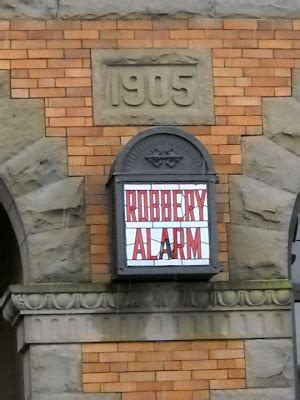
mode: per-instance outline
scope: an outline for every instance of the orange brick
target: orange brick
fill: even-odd
[[[111,20],[107,20],[91,21],[83,20],[82,23],[82,30],[91,29],[96,30],[94,29],[101,30],[116,29],[117,27],[117,21]]]
[[[195,398],[192,391],[168,391],[166,392],[157,392],[156,395],[157,396],[156,399],[159,400],[194,400]],[[198,399],[200,400],[199,396]]]
[[[243,52],[243,57],[248,58],[273,58],[273,50],[269,49],[244,49]]]
[[[29,50],[28,53],[29,58],[37,58],[41,59],[46,58],[55,58],[55,59],[59,58],[63,58],[63,50],[60,50],[56,49],[54,50]]]
[[[36,59],[32,60],[12,60],[11,63],[11,67],[14,68],[28,69],[37,68],[46,68],[46,60],[40,59]],[[1,50],[0,52],[0,57],[1,55]]]
[[[156,400],[156,396],[155,393],[151,392],[142,392],[138,393],[124,393],[122,399],[123,400]]]
[[[228,340],[227,343],[227,348],[230,349],[243,349],[244,347],[244,341],[242,340]]]
[[[246,377],[246,374],[245,369],[229,369],[228,372],[228,377],[231,379],[242,379]]]
[[[222,369],[235,368],[235,361],[234,359],[231,359],[227,360],[218,360],[217,363],[219,369]]]
[[[11,82],[11,88],[32,88],[37,87],[37,80],[35,79],[12,79]]]
[[[94,383],[90,383],[86,384],[83,384],[83,392],[86,393],[96,393],[100,392],[100,384]]]
[[[226,349],[226,341],[224,340],[203,340],[199,341],[191,342],[191,348],[192,350],[209,349]],[[223,139],[225,138],[221,137],[219,138]],[[221,143],[220,143],[218,144],[223,144]]]
[[[263,30],[268,29],[272,30],[279,29],[293,29],[293,21],[289,20],[271,19],[267,19],[269,20],[259,20],[258,23],[258,28]]]
[[[205,29],[209,30],[218,29],[218,30],[223,28],[223,22],[222,20],[218,20],[198,19],[191,19],[189,20],[188,21],[188,28],[191,29]]]
[[[26,50],[0,50],[0,58],[3,59],[23,59],[27,57],[27,53]]]
[[[113,352],[117,352],[118,348],[118,345],[115,343],[96,343],[94,344],[86,344],[82,345],[82,352],[85,353],[94,353]]]
[[[111,363],[105,363],[105,365],[108,365],[110,369],[111,372],[123,372],[128,371],[128,363],[126,362],[115,362]],[[107,273],[108,266],[106,265],[102,265],[96,264],[98,265],[92,265],[92,269],[96,267],[101,267],[101,269],[99,268],[97,268],[98,273],[100,274]]]
[[[244,92],[244,91],[243,87],[215,87],[215,96],[243,96]]]
[[[117,48],[118,44],[118,41],[113,39],[101,39],[93,40],[89,39],[91,40],[83,40],[83,47],[87,49],[88,48]]]
[[[105,373],[91,373],[83,374],[83,383],[91,383],[114,382],[118,382],[118,373],[107,373],[103,372]]]
[[[163,369],[166,370],[181,370],[181,361],[167,361],[163,363]]]
[[[87,353],[83,353],[82,356],[82,361],[86,363],[94,363],[99,361],[99,357],[98,353],[94,352],[91,352]]]
[[[240,30],[240,38],[247,39],[274,39],[274,31],[270,30]]]
[[[81,47],[81,41],[79,40],[66,40],[62,39],[60,40],[47,40],[47,48],[52,49],[80,49]]]
[[[229,58],[241,58],[242,56],[242,50],[240,49],[213,49],[213,55],[214,57]]]
[[[103,39],[134,39],[135,35],[134,31],[132,30],[102,30],[100,33],[100,38]]]
[[[67,89],[66,87],[66,92],[67,96],[74,97],[84,97],[91,96],[91,87],[75,87],[77,88],[72,87],[68,87]]]
[[[274,58],[300,58],[300,50],[283,50],[285,49],[279,50],[275,49],[274,52]]]
[[[189,42],[189,48],[214,48],[223,47],[223,40],[219,39],[207,39],[199,40],[195,39],[191,39],[187,42]]]
[[[234,86],[234,84],[235,82],[233,77],[219,77],[221,78],[216,77],[215,79],[214,77],[214,85],[217,86],[223,86],[221,87],[230,86],[230,87]]]
[[[198,30],[170,30],[170,38],[173,39],[203,39],[204,37],[204,31]]]
[[[226,359],[239,358],[243,358],[244,356],[244,351],[240,349],[235,349],[233,350],[229,349],[227,350],[210,350],[208,351],[209,355],[209,359]]]
[[[27,38],[31,40],[41,40],[52,39],[56,40],[63,39],[63,31],[61,30],[41,30],[37,31],[31,30],[33,31],[27,31]],[[20,39],[23,37],[11,37],[16,39]],[[14,32],[19,34],[24,32]]]
[[[238,368],[245,368],[245,366],[246,362],[244,358],[240,359],[236,359],[235,362],[235,367]]]
[[[232,389],[245,388],[245,380],[243,379],[227,379],[225,380],[211,380],[210,383],[210,388],[213,389]]]
[[[101,386],[101,392],[135,392],[136,390],[136,383],[134,382],[125,382],[119,383],[102,383]],[[132,394],[134,393],[129,393]]]
[[[152,21],[148,20],[121,20],[117,21],[117,28],[120,29],[132,29],[136,30],[140,29],[144,30],[145,29],[152,29]]]
[[[205,37],[209,39],[238,39],[239,37],[239,31],[237,30],[205,30],[204,33]]]
[[[256,20],[251,20],[247,19],[243,20],[239,19],[235,20],[236,19],[230,20],[224,20],[224,29],[256,29],[258,28],[258,24]]]
[[[197,371],[197,370],[192,372],[192,378],[198,380],[226,379],[228,378],[227,370],[224,370],[220,369],[216,370],[208,369],[210,370],[205,370]]]
[[[44,30],[46,25],[45,26],[45,21],[37,21],[32,20],[28,21],[20,20],[14,20],[10,21],[10,28],[13,30]]]
[[[57,78],[56,81],[56,86],[59,87],[82,87],[91,86],[91,79],[89,78]]]
[[[34,70],[29,70],[29,76],[32,78],[48,78],[63,77],[64,75],[64,70],[62,69],[32,69]]]
[[[126,342],[122,343],[119,343],[118,346],[120,352],[125,351],[152,351],[154,350],[154,346],[155,344],[151,342]]]
[[[66,58],[74,59],[85,58],[90,58],[90,50],[86,49],[65,49],[64,52]]]
[[[62,137],[66,136],[66,129],[64,128],[53,128],[47,127],[46,130],[46,136]]]
[[[148,381],[155,381],[155,372],[123,372],[121,373],[120,374],[120,382],[134,382],[143,381],[141,382]]]
[[[224,48],[236,48],[249,49],[253,48],[254,49],[259,47],[258,44],[258,40],[252,39],[242,39],[236,40],[232,39],[234,40],[224,40]]]
[[[207,350],[194,350],[192,351],[174,351],[173,354],[173,359],[176,360],[201,360],[208,359],[208,354]]]
[[[100,352],[99,358],[100,362],[122,362],[135,361],[136,359],[136,353],[132,352],[119,352],[113,353],[115,352],[108,352],[110,353],[105,353],[101,354]],[[105,246],[104,246],[105,248],[107,247]]]
[[[275,91],[274,87],[246,87],[245,90],[245,95],[248,96],[274,96]]]
[[[228,116],[227,118],[229,126],[230,125],[261,125],[262,123],[262,118],[259,116]]]
[[[259,67],[259,59],[251,58],[227,58],[229,59],[225,59],[225,66],[228,67]]]
[[[209,389],[209,382],[206,380],[202,380],[204,381],[175,381],[173,386],[174,390],[194,390]]]
[[[163,368],[163,362],[146,362],[148,363],[142,362],[129,362],[128,365],[128,371],[151,371],[162,370]]]
[[[263,86],[261,87],[275,86],[279,87],[280,86],[289,86],[289,80],[288,78],[280,77],[255,77],[252,79],[253,85],[254,86],[259,86],[257,87]]]
[[[187,29],[187,21],[185,20],[167,20],[165,19],[159,20],[158,19],[153,21],[153,29],[157,30],[168,29],[178,29],[183,30]]]
[[[259,40],[259,48],[265,48],[284,49],[289,49],[293,48],[293,40],[281,40],[277,39],[275,40]]]
[[[137,382],[136,389],[138,391],[165,391],[172,390],[173,388],[173,382],[169,381],[161,381],[159,382]]]
[[[142,351],[144,352],[139,352],[136,354],[137,360],[138,361],[169,361],[173,359],[172,356],[172,352],[170,351],[160,351],[150,352],[146,352]]]
[[[99,33],[98,30],[65,30],[64,33],[64,38],[67,39],[96,39],[99,37]]]
[[[191,346],[189,342],[177,341],[173,341],[175,342],[156,342],[154,343],[154,347],[156,351],[173,351],[186,350],[190,350],[191,348]]]
[[[167,40],[170,38],[170,34],[169,30],[136,30],[134,34],[135,35],[135,39],[142,40],[154,40],[152,39],[161,40]]]
[[[191,371],[160,371],[156,373],[156,380],[159,381],[184,381],[191,380]]]
[[[84,373],[103,372],[109,372],[109,364],[107,363],[94,363],[90,362],[92,363],[86,363],[82,365],[82,372]]]

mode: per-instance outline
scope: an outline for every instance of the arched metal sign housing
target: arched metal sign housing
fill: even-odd
[[[170,279],[186,280],[193,279],[206,280],[219,271],[217,256],[216,216],[215,184],[217,178],[210,156],[204,146],[191,135],[175,127],[158,127],[144,131],[130,141],[116,159],[111,171],[108,183],[112,196],[112,271],[114,280],[166,280]]]

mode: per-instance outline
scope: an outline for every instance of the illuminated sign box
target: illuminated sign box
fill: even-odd
[[[163,127],[149,130],[132,139],[117,158],[112,170],[108,185],[111,189],[113,206],[112,215],[112,272],[115,280],[131,280],[174,279],[183,280],[193,279],[206,280],[219,271],[219,265],[217,261],[215,186],[216,177],[211,160],[205,148],[196,139],[175,127]]]

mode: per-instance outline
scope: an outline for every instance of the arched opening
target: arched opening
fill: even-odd
[[[297,359],[298,381],[298,390],[299,392],[300,372],[300,195],[299,193],[296,203],[292,217],[290,228],[290,240],[289,247],[291,270],[291,276],[293,281],[295,302],[294,306],[295,314],[296,341],[297,345]]]
[[[23,394],[22,361],[22,355],[17,352],[17,346],[16,329],[3,319],[2,314],[0,314],[0,386],[1,398],[9,400],[24,400]],[[10,284],[17,284],[23,282],[22,275],[22,271],[21,258],[18,241],[9,217],[9,212],[13,212],[14,203],[11,203],[9,210],[6,210],[4,204],[0,202],[0,299]]]

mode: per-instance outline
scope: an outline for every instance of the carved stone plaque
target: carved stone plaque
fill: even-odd
[[[190,50],[166,49],[168,50],[94,50],[92,54],[94,114],[95,125],[173,125],[178,124],[183,125],[214,124],[213,104],[211,54],[210,49]]]

